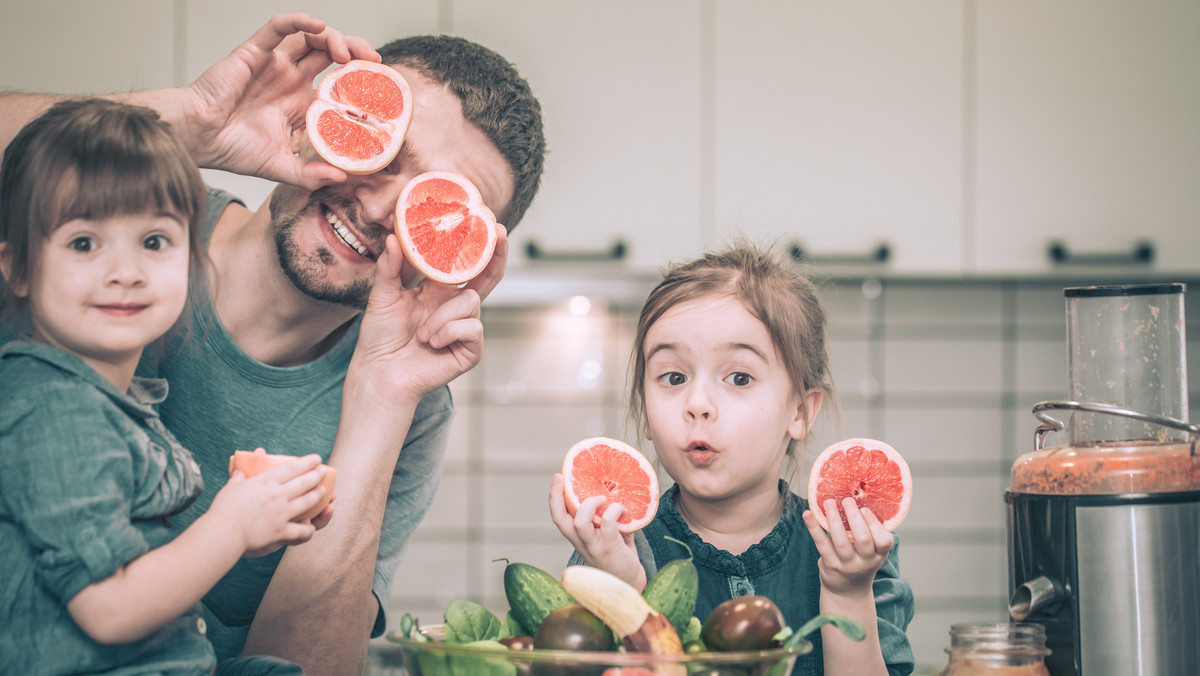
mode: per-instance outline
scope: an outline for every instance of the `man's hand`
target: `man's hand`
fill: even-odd
[[[305,114],[314,97],[313,79],[334,62],[342,64],[354,58],[380,62],[379,56],[365,39],[346,36],[305,14],[277,15],[225,58],[208,69],[183,90],[184,99],[175,106],[161,105],[165,117],[173,122],[200,166],[266,178],[312,189],[347,179],[344,172],[322,161],[307,161],[296,156],[305,142]]]
[[[390,234],[378,262],[373,287],[363,318],[359,337],[346,386],[359,385],[365,387],[361,392],[377,402],[404,401],[414,408],[421,397],[445,385],[477,364],[482,355],[483,331],[480,314],[481,289],[489,292],[499,278],[485,277],[487,272],[461,288],[424,279],[411,288],[405,288],[403,271],[406,262],[397,236]],[[497,251],[507,251],[507,241],[502,227],[498,226]],[[493,275],[502,274],[504,254],[497,263],[501,271],[492,270]]]

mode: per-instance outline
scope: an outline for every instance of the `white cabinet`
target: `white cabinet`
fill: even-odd
[[[1118,271],[1197,272],[1200,252],[1200,3],[1062,0],[1052,3],[1032,0],[977,3],[976,239],[973,253],[975,269],[985,272],[1040,272],[1055,268],[1046,253],[1052,242],[1062,242],[1069,255],[1085,259],[1130,259],[1142,240],[1153,243],[1154,264],[1130,263]],[[1066,264],[1057,269],[1086,271],[1089,267]]]
[[[548,153],[541,190],[513,238],[512,267],[531,265],[523,252],[531,242],[550,258],[603,255],[619,241],[626,243],[625,265],[657,269],[666,259],[693,255],[699,248],[698,222],[704,204],[699,181],[709,158],[702,157],[700,135],[703,107],[700,60],[702,36],[700,28],[701,4],[693,0],[584,2],[552,0],[525,0],[499,3],[488,0],[454,0],[453,31],[495,49],[512,61],[524,74],[543,106]]]
[[[799,241],[805,250],[822,257],[863,257],[888,244],[891,256],[879,270],[954,273],[963,270],[963,5],[955,2],[844,2],[759,0],[715,3],[715,52],[712,73],[715,142],[709,208],[715,215],[714,232],[719,240],[736,233]]]

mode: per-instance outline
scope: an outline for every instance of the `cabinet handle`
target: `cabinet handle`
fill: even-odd
[[[609,261],[619,261],[625,258],[627,251],[627,246],[623,240],[617,239],[609,249],[601,251],[561,251],[551,252],[543,250],[535,241],[529,241],[525,247],[526,256],[532,260],[560,262]]]
[[[1052,241],[1047,248],[1047,256],[1054,264],[1084,264],[1088,265],[1141,264],[1148,264],[1153,262],[1155,255],[1155,249],[1153,243],[1149,241],[1137,241],[1130,252],[1103,252],[1085,253],[1071,252],[1063,241]]]
[[[883,264],[889,261],[892,252],[890,247],[885,241],[869,251],[861,254],[848,253],[830,254],[815,254],[804,249],[800,242],[793,242],[789,247],[789,253],[792,259],[797,262],[835,264]]]

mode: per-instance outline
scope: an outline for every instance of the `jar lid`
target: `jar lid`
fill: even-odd
[[[1161,284],[1108,285],[1097,286],[1068,287],[1063,290],[1066,298],[1083,297],[1095,297],[1177,294],[1186,292],[1186,284],[1180,283],[1163,283]]]

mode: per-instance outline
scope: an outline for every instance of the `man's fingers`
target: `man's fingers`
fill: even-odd
[[[479,295],[481,300],[486,298],[504,276],[509,252],[509,245],[506,228],[502,224],[497,224],[497,239],[492,258],[482,272],[474,278],[466,283],[465,287],[475,290]]]
[[[286,53],[293,54],[293,60],[299,57],[306,44],[303,38],[288,40],[289,37],[300,33],[320,33],[326,29],[325,22],[303,13],[293,13],[273,16],[267,23],[256,31],[242,46],[268,55],[282,45]]]

